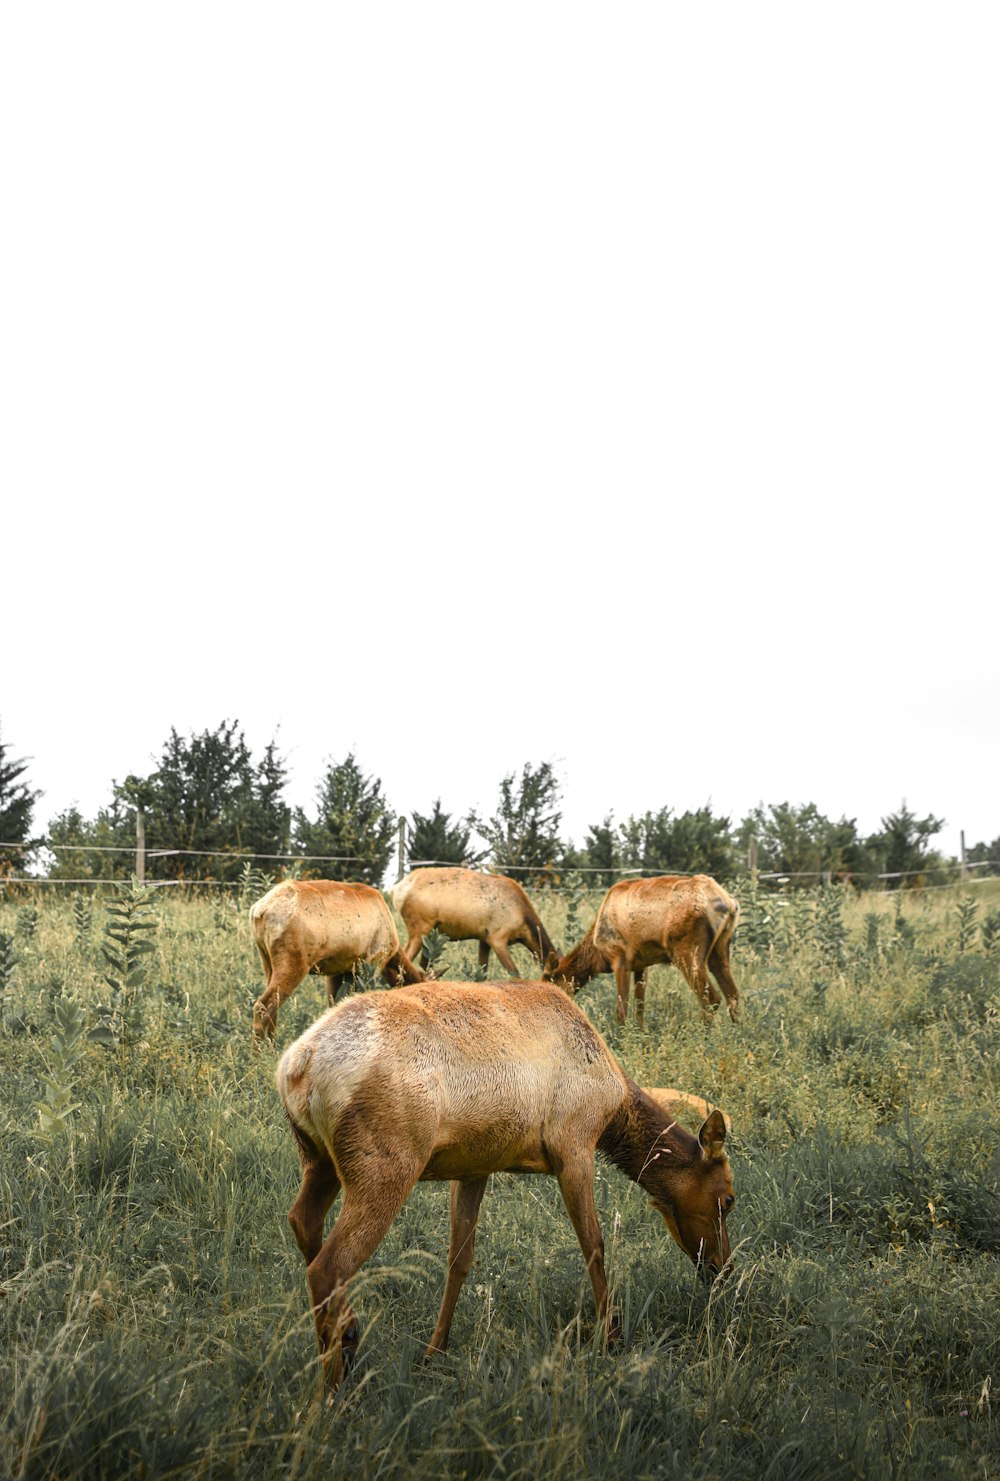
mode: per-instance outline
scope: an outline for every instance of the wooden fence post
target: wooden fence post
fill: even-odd
[[[404,815],[400,815],[398,821],[398,859],[397,882],[403,879],[405,871],[406,849],[406,819]]]
[[[143,884],[145,879],[145,845],[144,816],[141,809],[137,809],[136,818],[136,847],[135,872],[138,883]]]
[[[966,859],[966,851],[964,830],[960,830],[960,879],[964,882],[968,876],[968,871]]]

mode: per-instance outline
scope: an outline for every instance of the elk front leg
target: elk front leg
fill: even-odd
[[[490,948],[489,940],[480,940],[478,944],[478,964],[485,977],[488,968]]]
[[[459,1293],[473,1263],[475,1234],[481,1202],[488,1180],[484,1178],[470,1181],[454,1181],[451,1186],[450,1212],[451,1224],[447,1279],[435,1331],[426,1350],[426,1357],[446,1350],[454,1312]]]
[[[633,974],[634,982],[635,1008],[637,1022],[640,1029],[644,1028],[644,1017],[646,982],[646,969],[635,970]]]
[[[501,964],[508,973],[514,977],[520,976],[516,964],[511,955],[506,942],[498,937],[489,937],[488,946],[492,947]]]
[[[739,992],[730,968],[729,955],[729,943],[728,940],[717,943],[708,960],[708,966],[726,998],[729,1015],[732,1021],[736,1022],[740,1000]]]
[[[563,1164],[557,1176],[561,1193],[579,1241],[593,1289],[598,1318],[604,1327],[606,1344],[612,1346],[620,1339],[618,1319],[610,1309],[604,1262],[604,1243],[594,1201],[594,1157],[592,1152],[577,1154]]]
[[[717,1007],[721,1001],[719,993],[708,972],[705,957],[701,949],[695,949],[685,952],[676,952],[671,961],[680,971],[696,996],[703,1010],[707,1013],[709,1009]]]

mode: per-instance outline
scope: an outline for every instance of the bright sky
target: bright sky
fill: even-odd
[[[946,818],[945,849],[1000,835],[997,607],[1000,368],[1000,12],[994,4],[514,4],[11,4],[0,19],[0,396],[2,403],[0,734],[43,792],[37,825],[75,801],[88,816],[109,799],[112,779],[152,769],[172,725],[185,734],[238,717],[257,756],[275,733],[291,769],[290,801],[310,807],[324,764],[353,750],[399,810],[492,810],[503,773],[549,759],[563,780],[565,831],[577,840],[602,816],[710,804],[737,819],[757,802],[809,801],[870,831],[901,802]]]

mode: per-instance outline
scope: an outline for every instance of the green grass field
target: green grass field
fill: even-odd
[[[639,1082],[693,1090],[721,1104],[732,1118],[734,1276],[705,1289],[637,1188],[599,1164],[596,1194],[625,1341],[615,1357],[603,1353],[581,1255],[553,1179],[496,1176],[484,1203],[474,1269],[459,1300],[450,1353],[427,1364],[420,1358],[438,1311],[448,1233],[447,1186],[419,1185],[354,1288],[363,1334],[359,1363],[332,1403],[322,1389],[301,1259],[285,1220],[299,1183],[295,1151],[272,1083],[274,1054],[250,1054],[251,1005],[261,986],[244,905],[235,895],[155,893],[153,944],[116,1000],[101,957],[108,894],[75,906],[66,896],[0,898],[2,1111],[0,1174],[0,1475],[15,1477],[663,1476],[685,1478],[1000,1477],[1000,1095],[999,880],[970,890],[855,898],[808,895],[747,907],[732,959],[744,998],[742,1021],[704,1020],[681,977],[662,967],[651,972],[645,1033],[615,1023],[611,978],[594,981],[577,999]],[[322,980],[309,977],[282,1010],[277,1041],[286,1046],[324,1007]],[[560,947],[589,922],[588,900],[538,896],[542,917]],[[466,976],[475,959],[472,943],[446,949],[447,975]]]

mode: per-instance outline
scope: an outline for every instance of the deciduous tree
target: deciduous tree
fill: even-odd
[[[541,762],[536,768],[526,762],[519,777],[512,771],[501,780],[497,811],[486,821],[470,814],[473,826],[487,844],[492,867],[500,872],[512,871],[520,882],[543,881],[565,851],[559,833],[561,821],[560,786],[550,762]]]

